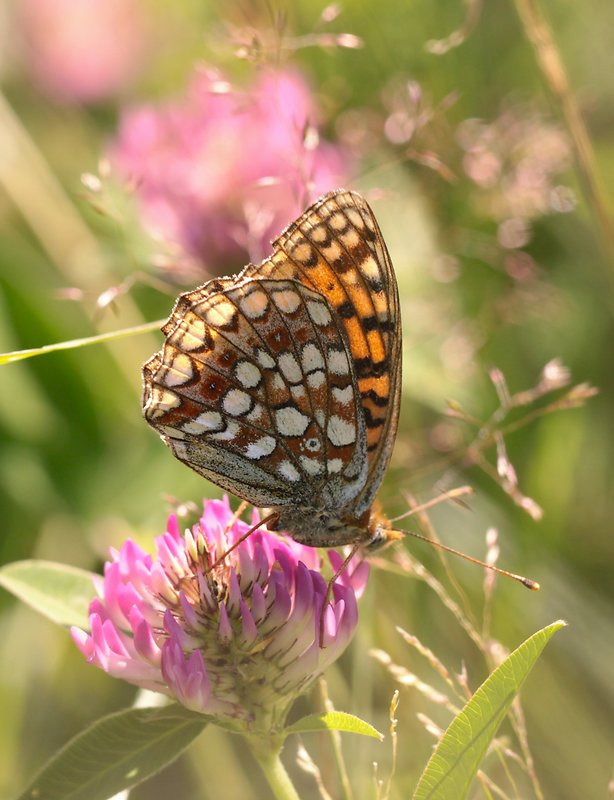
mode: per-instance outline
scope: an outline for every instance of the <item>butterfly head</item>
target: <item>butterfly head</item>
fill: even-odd
[[[367,525],[367,530],[369,537],[364,544],[364,550],[370,553],[378,550],[404,538],[405,534],[403,532],[392,529],[390,522],[380,508],[379,503],[375,503],[369,512],[369,517]]]

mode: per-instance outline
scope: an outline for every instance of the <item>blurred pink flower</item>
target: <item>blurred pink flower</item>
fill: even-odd
[[[90,663],[137,686],[167,694],[192,710],[245,724],[265,720],[282,722],[292,700],[315,680],[347,647],[357,623],[357,597],[367,584],[368,568],[366,562],[355,561],[337,578],[327,599],[327,583],[320,573],[318,552],[260,528],[214,565],[251,526],[235,518],[227,499],[206,501],[200,522],[181,536],[176,516],[169,517],[166,533],[157,539],[155,559],[130,540],[113,554],[96,586],[99,596],[90,605],[90,634],[73,627],[74,641]],[[333,570],[339,569],[342,557],[332,551],[328,554]],[[253,524],[259,519],[253,511]]]
[[[530,235],[527,223],[547,214],[572,210],[574,203],[571,190],[558,184],[558,176],[569,168],[571,161],[571,145],[565,133],[557,124],[522,106],[514,106],[507,109],[490,124],[476,119],[467,119],[458,129],[458,141],[465,152],[463,163],[466,174],[484,193],[475,199],[481,211],[500,223],[499,240],[504,247],[515,248],[525,245]]]
[[[207,269],[228,271],[249,259],[258,262],[270,252],[269,242],[317,196],[346,182],[350,159],[340,147],[320,139],[317,127],[320,111],[303,77],[295,71],[262,70],[255,82],[243,92],[233,89],[219,71],[202,69],[196,72],[183,98],[171,102],[131,109],[122,113],[117,138],[110,148],[111,162],[122,177],[133,183],[145,224],[156,237],[179,245]]]
[[[147,47],[148,27],[142,4],[135,0],[21,0],[18,6],[20,31],[25,47],[24,53],[26,64],[35,82],[41,90],[57,101],[91,103],[114,96],[131,83],[142,68]]]

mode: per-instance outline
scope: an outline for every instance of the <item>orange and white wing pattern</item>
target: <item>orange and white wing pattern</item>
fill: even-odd
[[[401,337],[398,289],[391,261],[381,231],[367,202],[358,193],[340,191],[324,196],[309,209],[274,242],[274,255],[260,267],[265,275],[269,264],[273,270],[283,261],[283,252],[299,271],[298,279],[318,292],[328,300],[340,322],[348,341],[356,379],[356,389],[367,433],[367,448],[369,463],[369,476],[357,515],[371,504],[387,468],[397,431],[401,388]]]
[[[398,294],[392,266],[379,228],[366,201],[359,194],[338,190],[319,199],[274,242],[274,254],[259,265],[248,265],[239,275],[210,282],[181,296],[163,330],[166,337],[164,348],[144,365],[144,415],[179,459],[215,483],[258,506],[277,510],[281,525],[298,540],[323,546],[370,538],[362,519],[368,513],[387,467],[396,434],[400,392],[401,344]]]

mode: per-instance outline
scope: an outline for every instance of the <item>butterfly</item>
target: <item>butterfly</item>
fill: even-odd
[[[164,327],[165,345],[143,366],[143,411],[146,419],[178,459],[220,487],[274,514],[268,528],[285,531],[299,543],[314,546],[364,545],[371,550],[397,537],[375,499],[389,462],[397,431],[401,384],[401,328],[398,289],[390,257],[376,219],[365,199],[357,193],[340,189],[319,198],[273,242],[273,254],[258,265],[249,264],[237,275],[215,279],[179,297]]]

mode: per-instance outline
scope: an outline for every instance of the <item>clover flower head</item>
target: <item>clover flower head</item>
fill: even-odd
[[[319,134],[320,111],[306,80],[296,69],[263,69],[253,81],[241,87],[233,86],[222,71],[210,68],[197,69],[182,96],[166,102],[125,109],[120,118],[118,133],[110,149],[110,160],[119,177],[132,183],[142,220],[153,236],[171,246],[176,244],[192,261],[190,266],[215,272],[242,266],[248,259],[256,263],[270,253],[270,242],[312,199],[348,181],[350,158],[342,147],[326,140]]]
[[[251,526],[236,517],[226,499],[205,501],[201,520],[182,536],[175,515],[169,518],[166,532],[156,540],[156,555],[152,558],[130,539],[111,557],[97,586],[99,596],[90,604],[90,633],[74,628],[72,637],[89,662],[137,686],[167,694],[190,709],[255,729],[266,722],[282,721],[293,699],[310,685],[347,647],[358,621],[357,600],[366,583],[369,567],[363,562],[354,562],[334,580],[329,593],[326,579],[319,573],[319,552],[260,528],[240,542]],[[341,566],[341,556],[333,550],[328,554],[333,571]],[[259,521],[254,509],[252,525]]]

